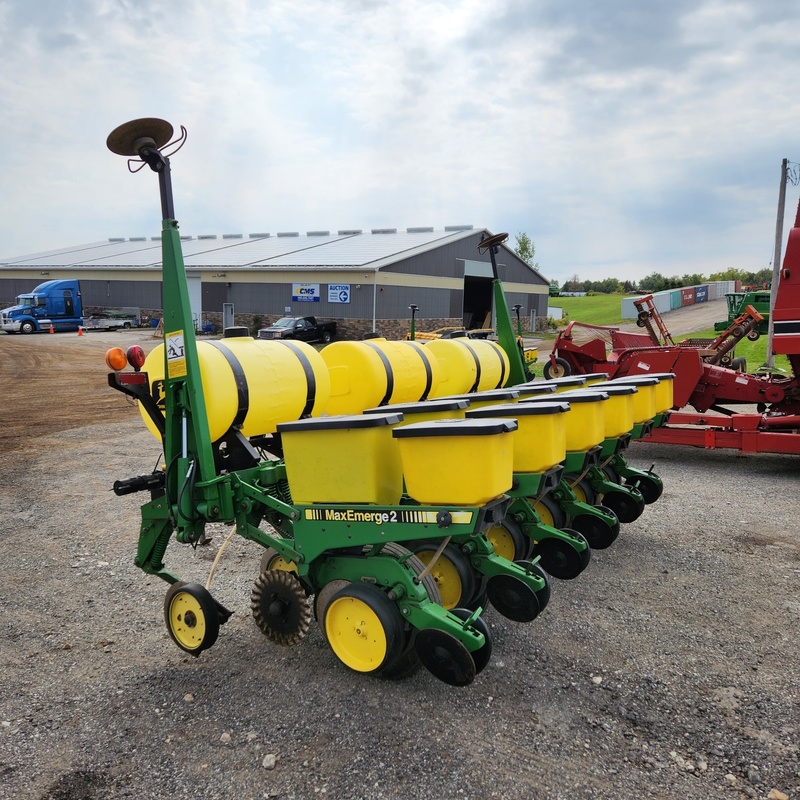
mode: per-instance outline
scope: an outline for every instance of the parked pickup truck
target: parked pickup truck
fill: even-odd
[[[259,329],[258,334],[258,339],[294,339],[309,342],[320,342],[327,343],[331,341],[336,333],[336,322],[332,320],[322,320],[312,316],[303,317],[284,317],[279,319],[271,326]]]

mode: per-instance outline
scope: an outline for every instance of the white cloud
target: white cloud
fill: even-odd
[[[118,123],[141,116],[161,116],[190,130],[186,147],[172,159],[177,217],[188,234],[467,223],[531,235],[543,273],[556,277],[639,277],[656,270],[668,275],[766,266],[772,241],[780,159],[793,157],[799,116],[790,90],[799,60],[790,38],[800,12],[787,2],[641,4],[627,0],[604,4],[602,16],[593,2],[434,2],[209,0],[205,3],[92,0],[27,4],[0,1],[0,86],[5,142],[0,158],[4,189],[0,204],[0,253],[10,256],[124,235],[156,234],[160,227],[157,189],[152,174],[128,175],[123,161],[104,150],[105,137]]]

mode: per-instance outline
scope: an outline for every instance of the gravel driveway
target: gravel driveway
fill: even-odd
[[[0,799],[191,798],[564,798],[764,798],[800,797],[800,668],[797,663],[800,571],[796,458],[634,444],[630,456],[635,466],[655,464],[666,492],[574,581],[556,583],[548,609],[530,625],[511,623],[490,609],[486,614],[494,639],[493,661],[469,688],[453,689],[423,671],[397,684],[357,675],[340,666],[315,627],[297,648],[279,648],[260,635],[249,613],[249,594],[259,560],[258,547],[235,537],[222,559],[212,587],[219,600],[235,612],[215,646],[195,660],[175,648],[163,626],[162,603],[166,585],[134,568],[140,496],[116,497],[110,490],[112,480],[150,472],[161,450],[125,398],[106,387],[102,352],[109,343],[155,345],[148,333],[0,337],[0,436],[4,455],[0,486],[0,596],[2,604],[0,728]],[[218,528],[207,547],[170,546],[167,559],[178,572],[203,582],[228,529]]]

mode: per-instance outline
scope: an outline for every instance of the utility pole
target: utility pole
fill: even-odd
[[[775,304],[780,276],[782,253],[783,223],[784,217],[788,163],[788,159],[784,158],[781,164],[781,173],[777,217],[770,299],[770,316],[768,324],[767,352],[765,366],[771,370],[774,366],[774,356],[772,349],[774,326],[774,317],[773,312]]]

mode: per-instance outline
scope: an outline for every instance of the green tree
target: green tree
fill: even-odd
[[[521,232],[516,235],[516,246],[513,251],[531,267],[538,270],[538,263],[534,262],[535,250],[535,244],[525,232]]]

